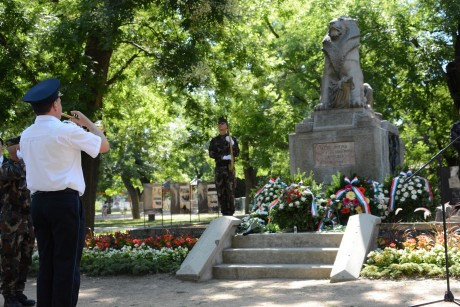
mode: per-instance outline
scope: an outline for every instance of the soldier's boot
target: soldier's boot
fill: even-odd
[[[5,295],[4,298],[4,307],[21,307],[23,306],[18,300],[15,296],[11,295]]]
[[[21,292],[17,292],[16,295],[17,300],[23,305],[21,306],[35,306],[36,302],[34,301],[36,300],[28,299],[26,295]]]

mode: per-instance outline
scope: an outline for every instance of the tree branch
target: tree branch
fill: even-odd
[[[106,85],[108,86],[112,84],[120,77],[123,72],[138,56],[138,54],[134,54],[121,68],[121,69],[116,72],[113,76],[113,77],[106,81]]]
[[[279,36],[275,31],[271,25],[269,21],[267,16],[265,16],[264,19],[271,32],[273,33],[276,38],[279,38]]]

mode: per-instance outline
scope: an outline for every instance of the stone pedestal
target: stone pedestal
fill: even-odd
[[[295,175],[298,171],[305,172],[307,176],[313,170],[314,178],[317,182],[330,183],[334,175],[339,171],[344,175],[350,176],[354,174],[366,178],[382,182],[388,173],[394,175],[397,166],[403,164],[404,148],[397,127],[382,119],[380,114],[369,108],[349,108],[345,109],[334,109],[318,111],[314,111],[311,117],[296,125],[295,133],[289,135],[290,159],[290,172]]]

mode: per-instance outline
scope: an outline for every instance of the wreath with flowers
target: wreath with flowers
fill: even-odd
[[[330,186],[336,190],[331,194],[327,204],[327,212],[323,221],[328,222],[332,221],[335,224],[346,225],[350,216],[363,213],[372,214],[384,218],[388,215],[388,207],[385,203],[385,199],[383,193],[383,186],[377,182],[370,180],[361,179],[355,176],[351,180],[348,176],[343,176],[338,187],[335,185]],[[340,175],[334,177],[336,182]]]
[[[270,221],[279,225],[280,228],[285,230],[292,231],[296,226],[299,231],[309,231],[316,230],[324,211],[323,207],[319,206],[315,200],[315,196],[308,186],[304,185],[302,181],[298,183],[293,183],[285,188],[278,200],[271,208],[270,215]]]
[[[433,202],[433,195],[429,181],[426,178],[418,176],[412,176],[412,171],[402,172],[396,177],[386,184],[389,191],[389,203],[388,201],[389,211],[391,212],[389,220],[392,222],[397,222],[402,221],[409,222],[424,221],[430,215],[434,205]]]
[[[271,208],[276,205],[280,196],[282,192],[285,189],[286,185],[279,177],[276,179],[270,178],[270,180],[256,191],[253,198],[251,212],[252,215],[265,216],[268,218],[268,214]]]

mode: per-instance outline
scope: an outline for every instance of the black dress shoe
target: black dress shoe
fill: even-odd
[[[4,299],[4,307],[21,307],[23,306],[18,300],[15,296],[5,296]]]
[[[24,306],[35,306],[36,303],[35,300],[29,299],[28,300],[27,296],[22,293],[17,293],[16,296],[17,301]]]

